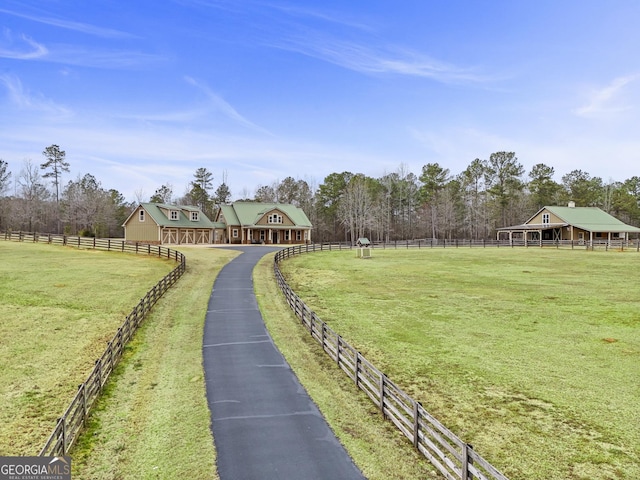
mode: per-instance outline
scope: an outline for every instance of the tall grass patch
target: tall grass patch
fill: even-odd
[[[59,418],[88,374],[125,317],[153,285],[176,266],[174,262],[152,257],[90,250],[82,250],[42,244],[0,242],[0,366],[0,455],[37,455]]]
[[[374,250],[372,259],[357,259],[354,251],[314,253],[287,260],[280,265],[290,285],[318,315],[435,416],[512,479],[585,479],[640,478],[640,390],[640,297],[637,292],[640,256],[633,253],[572,251],[545,249],[431,249],[427,250]]]

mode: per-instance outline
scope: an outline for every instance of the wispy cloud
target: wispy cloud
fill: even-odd
[[[297,53],[364,74],[391,74],[427,78],[444,83],[485,83],[491,80],[489,76],[478,73],[474,68],[462,67],[435,59],[427,55],[408,48],[383,45],[376,35],[376,28],[365,22],[355,20],[344,14],[329,11],[322,8],[311,8],[290,4],[279,4],[273,1],[245,2],[238,8],[238,2],[230,2],[226,0],[185,0],[191,5],[206,6],[212,8],[234,9],[234,13],[241,15],[261,15],[265,18],[261,34],[257,35],[255,42],[268,47]],[[327,31],[335,32],[330,35]]]
[[[445,83],[474,83],[487,82],[488,78],[476,73],[471,69],[461,67],[436,60],[428,56],[408,49],[398,48],[388,48],[376,49],[366,46],[362,43],[331,38],[318,34],[309,33],[303,36],[293,37],[287,42],[276,43],[271,46],[295,52],[337,65],[347,69],[367,74],[393,74],[426,78]]]
[[[39,95],[34,95],[25,88],[20,80],[17,76],[9,74],[2,74],[0,77],[0,85],[4,86],[12,103],[20,109],[34,111],[42,112],[58,116],[67,116],[72,113],[69,109]]]
[[[590,117],[613,114],[628,110],[632,108],[630,104],[622,98],[626,88],[633,83],[640,80],[640,74],[634,74],[613,79],[608,85],[594,90],[590,93],[589,98],[585,105],[575,110],[575,113],[580,116]]]
[[[98,68],[135,68],[139,66],[160,63],[166,61],[166,57],[159,55],[127,50],[117,50],[91,49],[80,46],[57,44],[46,46],[23,34],[15,36],[10,29],[4,29],[0,38],[0,58],[5,58],[17,60],[35,60],[79,66]]]
[[[281,12],[291,17],[317,20],[323,22],[352,28],[364,31],[372,31],[371,27],[363,22],[359,22],[345,18],[343,15],[333,14],[324,12],[317,9],[312,9],[290,4],[291,5],[281,5],[270,3],[264,4],[273,10]]]
[[[113,50],[91,49],[79,46],[67,45],[52,45],[46,60],[52,62],[70,65],[97,68],[112,69],[132,69],[162,63],[168,59],[164,56],[135,51],[125,50]]]
[[[185,76],[184,78],[186,82],[195,87],[205,94],[213,108],[228,118],[241,125],[260,132],[270,134],[268,131],[250,121],[236,111],[236,109],[214,92],[205,84],[189,76]]]
[[[47,48],[26,35],[19,35],[16,40],[10,29],[4,29],[1,37],[0,38],[0,58],[4,58],[24,60],[30,60],[45,57],[48,53]]]
[[[31,15],[24,13],[6,9],[0,8],[0,12],[9,15],[25,19],[39,23],[96,36],[108,38],[130,38],[135,36],[132,34],[113,29],[105,28],[85,23],[72,21],[59,18]]]

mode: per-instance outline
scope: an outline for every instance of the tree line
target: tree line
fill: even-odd
[[[320,183],[289,177],[271,184],[257,186],[253,194],[243,191],[234,201],[276,202],[293,204],[304,210],[314,226],[313,238],[317,241],[352,241],[363,236],[379,242],[412,239],[493,239],[497,228],[523,223],[545,205],[565,205],[571,200],[578,206],[596,206],[631,225],[640,226],[640,177],[634,176],[623,181],[605,181],[578,169],[563,175],[560,182],[554,181],[555,169],[540,162],[527,173],[513,152],[493,152],[488,159],[474,159],[463,172],[455,174],[437,163],[426,163],[417,176],[402,163],[396,171],[375,179],[363,173],[342,172],[330,174]],[[230,202],[232,197],[225,173],[214,191],[214,175],[205,167],[198,168],[182,196],[175,196],[171,183],[162,184],[147,200],[141,192],[136,192],[136,201],[128,203],[118,190],[105,190],[93,175],[86,174],[66,183],[62,183],[62,174],[70,170],[64,151],[52,144],[42,152],[45,160],[40,166],[27,159],[14,179],[6,161],[0,160],[0,229],[63,233],[105,237],[121,237],[123,233],[121,225],[139,203],[147,201],[169,204],[196,205],[212,220],[219,206]]]

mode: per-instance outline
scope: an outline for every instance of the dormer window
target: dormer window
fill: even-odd
[[[277,214],[273,214],[268,216],[268,223],[271,224],[282,224],[283,222],[282,216]]]
[[[170,213],[170,220],[175,221],[177,221],[179,218],[179,212],[176,210],[171,210]]]
[[[197,222],[195,221],[199,221],[199,212],[195,211],[194,211],[192,212],[191,213],[191,217],[190,215],[191,221]]]
[[[545,225],[550,223],[550,214],[546,213],[542,214],[542,223],[545,224]]]

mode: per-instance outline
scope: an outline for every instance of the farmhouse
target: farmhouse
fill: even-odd
[[[630,234],[635,234],[637,239],[640,229],[626,224],[600,209],[596,207],[575,207],[574,202],[569,202],[569,206],[545,206],[522,225],[511,226],[497,229],[497,240],[503,240],[507,239],[511,242],[538,242],[549,241],[553,242],[568,241],[583,245],[592,245],[600,243],[629,243]]]
[[[239,244],[261,243],[268,244],[299,244],[309,242],[311,238],[311,224],[303,210],[293,205],[287,204],[251,202],[237,202],[230,205],[221,205],[216,214],[215,221],[211,221],[198,207],[155,203],[143,203],[138,206],[123,224],[126,242],[133,242],[157,244],[222,244],[226,243]]]
[[[301,244],[310,242],[312,225],[307,216],[302,209],[290,204],[250,202],[236,202],[230,205],[222,205],[218,211],[215,220],[217,225],[225,225],[221,237],[222,242],[236,244],[264,243],[269,244]]]
[[[198,207],[171,205],[155,203],[141,203],[126,220],[123,225],[125,233],[125,240],[129,242],[135,242],[157,244],[207,244],[214,243],[216,227],[221,231],[225,226],[216,226]]]

